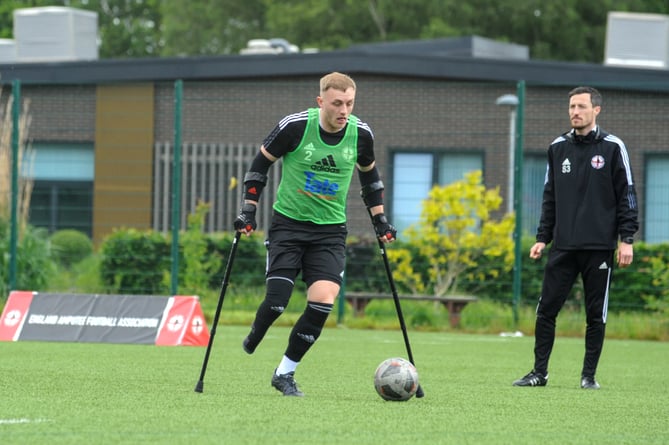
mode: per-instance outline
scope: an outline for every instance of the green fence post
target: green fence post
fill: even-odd
[[[12,123],[11,146],[12,153],[11,162],[11,194],[10,227],[10,253],[9,276],[9,290],[16,290],[17,280],[17,256],[18,234],[18,177],[19,173],[18,169],[19,137],[20,128],[19,128],[21,101],[21,90],[20,80],[17,79],[13,81],[12,88],[13,99],[12,106]]]
[[[514,246],[513,293],[513,312],[514,324],[517,329],[519,319],[518,308],[520,299],[521,291],[522,251],[522,186],[523,163],[523,131],[524,113],[525,81],[520,80],[517,85],[517,93],[518,101],[516,121],[514,165],[514,209],[515,215]]]
[[[182,102],[183,80],[176,80],[174,88],[174,143],[173,166],[172,195],[172,234],[171,257],[172,262],[171,275],[171,294],[175,296],[178,292],[179,250],[180,211],[181,159],[181,120]]]

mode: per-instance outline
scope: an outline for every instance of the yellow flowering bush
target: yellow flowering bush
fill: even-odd
[[[419,221],[408,228],[402,237],[428,262],[427,282],[421,279],[420,273],[414,270],[411,251],[405,248],[389,250],[389,257],[395,264],[395,281],[417,293],[428,292],[439,297],[457,291],[458,278],[467,273],[468,279],[477,280],[493,278],[511,270],[513,264],[514,244],[513,240],[514,214],[506,214],[498,221],[492,220],[491,213],[499,209],[502,202],[498,188],[488,189],[481,183],[482,172],[478,170],[466,174],[464,179],[447,185],[433,187],[424,201]],[[494,263],[503,265],[499,268],[476,271],[477,263],[482,257],[501,260]]]

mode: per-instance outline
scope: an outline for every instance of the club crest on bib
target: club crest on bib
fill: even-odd
[[[591,162],[591,166],[595,169],[600,169],[604,167],[605,163],[604,157],[600,155],[596,155],[592,157]]]
[[[350,146],[346,146],[342,148],[341,154],[346,161],[354,161],[356,156],[356,151],[354,147]]]

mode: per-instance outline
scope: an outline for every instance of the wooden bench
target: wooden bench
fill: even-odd
[[[478,298],[471,296],[465,296],[449,295],[445,296],[419,295],[411,294],[413,295],[399,295],[399,300],[412,301],[434,301],[442,303],[449,312],[449,321],[451,326],[455,328],[459,326],[462,311],[468,303],[476,302]],[[394,299],[391,294],[368,293],[362,292],[346,292],[345,299],[353,308],[355,317],[363,317],[365,309],[369,302],[375,299]]]

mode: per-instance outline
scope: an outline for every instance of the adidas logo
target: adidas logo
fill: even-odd
[[[607,270],[609,268],[606,262],[603,262],[599,267],[600,270]]]
[[[315,162],[311,167],[312,170],[317,171],[322,171],[327,172],[338,173],[341,171],[337,167],[334,159],[332,155],[328,155],[320,160]]]
[[[569,160],[570,159],[565,159],[562,163],[562,173],[570,173],[571,171],[571,164]]]
[[[316,339],[313,335],[307,334],[299,333],[296,335],[306,342],[311,344],[315,343]]]
[[[283,306],[271,306],[270,308],[271,310],[279,313],[283,313],[285,309],[285,307]]]

